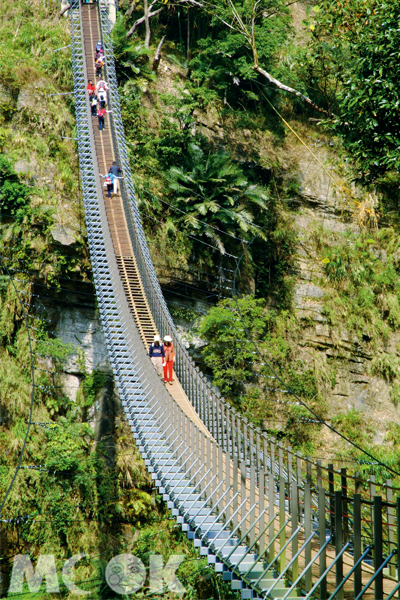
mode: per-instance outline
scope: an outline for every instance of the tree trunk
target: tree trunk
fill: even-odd
[[[146,31],[145,42],[145,48],[148,49],[150,44],[150,40],[151,34],[149,19],[149,11],[148,0],[144,0],[144,15]]]
[[[264,77],[271,83],[280,89],[294,95],[302,100],[310,106],[315,110],[328,116],[333,116],[330,112],[320,107],[314,103],[311,99],[304,95],[300,92],[282,83],[276,79],[261,67],[256,64],[252,67],[255,71]]]
[[[131,29],[126,33],[126,37],[128,38],[132,36],[138,26],[146,21],[146,20],[145,16],[142,17],[136,20]],[[160,7],[162,8],[156,10],[152,12],[148,12],[148,20],[152,17],[164,10],[164,7]],[[152,3],[149,10],[151,10],[151,9],[153,5]]]
[[[136,10],[137,1],[136,0],[132,0],[130,7],[128,9],[125,14],[126,17],[130,17],[132,14],[134,10]]]
[[[157,48],[153,63],[152,69],[155,73],[157,71],[159,64],[160,60],[160,56],[161,48],[165,39],[166,36],[163,36]]]

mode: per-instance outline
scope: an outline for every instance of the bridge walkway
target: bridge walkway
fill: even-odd
[[[153,341],[154,335],[159,334],[144,291],[131,242],[121,195],[121,185],[117,194],[108,199],[107,191],[104,186],[103,198],[120,276],[129,304],[130,308],[144,344],[147,350]],[[101,39],[99,13],[96,4],[83,4],[82,9],[82,21],[84,40],[85,58],[87,77],[94,82],[98,81],[95,75],[95,48],[97,41]],[[109,115],[105,116],[105,129],[100,131],[97,124],[97,117],[92,117],[92,124],[98,168],[100,175],[105,175],[116,158]],[[191,420],[203,431],[208,432],[186,395],[175,373],[173,385],[168,387],[168,391]]]

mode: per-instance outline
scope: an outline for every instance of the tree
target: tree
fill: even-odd
[[[230,155],[226,152],[210,153],[206,154],[200,147],[192,143],[188,147],[187,168],[176,167],[170,168],[170,189],[176,192],[175,202],[183,214],[182,225],[197,236],[208,238],[221,254],[225,254],[232,246],[232,240],[236,244],[242,240],[249,241],[255,236],[266,237],[256,223],[254,211],[264,213],[267,209],[268,196],[265,189],[257,185],[250,185],[240,168],[232,162]]]
[[[145,23],[146,27],[146,44],[150,37],[149,19],[168,9],[177,6],[188,6],[196,7],[211,18],[211,24],[214,30],[219,25],[229,33],[231,38],[224,49],[219,50],[231,58],[228,46],[229,42],[235,46],[242,45],[246,54],[250,53],[252,62],[250,68],[255,73],[259,75],[270,84],[279,89],[297,97],[312,108],[324,114],[329,115],[327,110],[319,106],[305,94],[279,81],[267,70],[265,62],[260,65],[260,58],[265,59],[264,47],[270,50],[274,45],[272,30],[275,34],[273,22],[288,16],[288,7],[298,0],[244,0],[236,3],[232,0],[168,0],[160,2],[160,0],[154,0],[149,6],[145,3],[143,16],[136,20],[126,35],[130,37],[136,30],[139,25]],[[133,13],[132,5],[136,6],[135,1],[127,11],[127,16]],[[231,71],[237,70],[237,65],[231,60]]]
[[[262,52],[262,45],[269,33],[269,21],[287,14],[289,6],[298,0],[287,2],[283,0],[245,0],[241,3],[230,0],[215,0],[216,3],[205,0],[187,0],[193,5],[200,6],[232,32],[239,35],[252,55],[252,69],[277,88],[296,96],[312,108],[324,114],[329,115],[328,111],[316,104],[307,96],[299,91],[284,84],[271,75],[264,66],[260,65],[259,57]]]
[[[400,78],[400,38],[398,34],[398,25],[400,14],[400,0],[385,0],[379,3],[374,0],[355,0],[351,3],[344,0],[333,3],[329,0],[323,0],[319,5],[310,60],[314,63],[322,58],[330,64],[325,74],[313,74],[320,87],[332,88],[337,86],[336,99],[338,117],[330,125],[342,135],[349,154],[354,158],[359,169],[358,178],[365,183],[372,183],[389,171],[400,171],[400,155],[398,150],[400,143],[400,91],[398,83]]]
[[[205,363],[213,370],[213,381],[225,395],[233,394],[234,404],[236,404],[236,394],[245,392],[246,386],[256,382],[257,378],[251,367],[255,359],[254,352],[254,346],[242,327],[244,323],[254,341],[261,345],[268,328],[270,316],[264,309],[265,301],[247,296],[238,300],[243,322],[238,315],[235,301],[230,299],[222,301],[216,306],[210,309],[206,316],[202,319],[199,330],[200,337],[208,342],[203,351]]]

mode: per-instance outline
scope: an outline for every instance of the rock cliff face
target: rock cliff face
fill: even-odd
[[[65,367],[65,389],[71,399],[75,399],[80,380],[84,373],[90,373],[95,369],[110,372],[110,366],[108,361],[107,350],[100,320],[93,307],[87,306],[65,309],[60,312],[59,318],[54,332],[63,342],[72,344],[75,348],[75,352],[70,357]]]
[[[358,336],[346,324],[346,318],[332,325],[326,313],[325,307],[332,294],[332,287],[327,279],[315,239],[316,232],[329,245],[329,240],[347,245],[350,233],[356,236],[361,233],[357,218],[356,204],[350,204],[337,185],[338,178],[329,166],[329,145],[315,142],[311,147],[321,162],[329,169],[331,178],[306,149],[296,149],[298,174],[300,186],[296,210],[291,213],[298,236],[297,257],[297,274],[294,293],[294,309],[302,324],[302,332],[299,342],[300,357],[307,363],[318,363],[331,382],[326,392],[328,417],[332,418],[339,412],[346,412],[352,408],[364,412],[367,418],[373,421],[376,432],[375,442],[381,440],[389,424],[400,421],[400,416],[393,388],[393,382],[371,373],[371,365],[374,358],[382,352],[395,357],[399,355],[400,341],[400,331],[391,331],[387,339],[382,342],[377,331],[375,340],[370,332]],[[353,188],[352,193],[355,197],[360,192]],[[381,251],[379,260],[387,260]]]
[[[53,323],[53,332],[55,336],[74,349],[64,364],[61,378],[64,392],[69,399],[75,402],[77,398],[77,394],[84,378],[89,375],[95,370],[100,371],[107,376],[105,385],[97,391],[95,404],[90,409],[88,416],[88,421],[96,435],[96,440],[107,439],[113,433],[116,415],[122,417],[122,407],[113,380],[113,376],[107,353],[107,349],[100,319],[91,295],[84,296],[78,292],[65,292],[62,299],[54,308],[43,300],[38,304],[39,312],[46,311],[47,319]],[[50,362],[46,368],[51,367]]]

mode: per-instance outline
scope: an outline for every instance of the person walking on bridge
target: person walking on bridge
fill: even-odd
[[[100,174],[101,177],[105,178],[105,185],[107,185],[108,193],[108,197],[111,198],[111,193],[114,186],[114,191],[115,189],[115,180],[121,179],[124,177],[119,177],[113,174],[110,167],[110,169],[107,175],[104,175]]]
[[[108,84],[102,79],[97,83],[96,88],[98,98],[101,108],[105,108],[105,107],[107,103],[107,92],[109,89]]]
[[[162,343],[159,335],[154,335],[154,342],[150,345],[149,352],[149,356],[159,376],[162,377],[163,375],[163,368],[165,361],[165,354],[164,347]]]
[[[113,183],[114,187],[113,191],[115,195],[116,194],[118,193],[118,180],[122,178],[123,177],[119,177],[119,176],[122,172],[121,168],[118,166],[116,161],[113,161],[112,165],[108,171],[114,175]]]
[[[97,113],[97,106],[98,102],[97,97],[95,94],[93,94],[90,101],[91,105],[91,112],[92,116],[96,117]]]
[[[96,89],[95,85],[93,84],[92,80],[89,80],[88,82],[87,89],[89,97],[89,99],[91,99]]]
[[[108,198],[111,198],[111,194],[112,188],[113,187],[112,180],[109,173],[106,175],[102,175],[100,172],[100,176],[105,179],[105,183],[104,184],[107,188]]]
[[[164,351],[165,355],[164,370],[164,382],[173,385],[173,364],[175,361],[175,352],[174,347],[171,336],[167,335],[164,338]]]
[[[95,61],[96,73],[96,77],[101,77],[102,75],[102,69],[104,65],[104,59],[103,55],[99,55],[99,56]]]
[[[107,83],[102,79],[101,79],[97,82],[96,87],[97,94],[98,93],[102,91],[103,91],[107,92],[109,89],[109,87]]]
[[[97,111],[97,115],[99,124],[99,130],[101,131],[105,129],[105,120],[104,120],[107,110],[104,108],[99,107]]]

